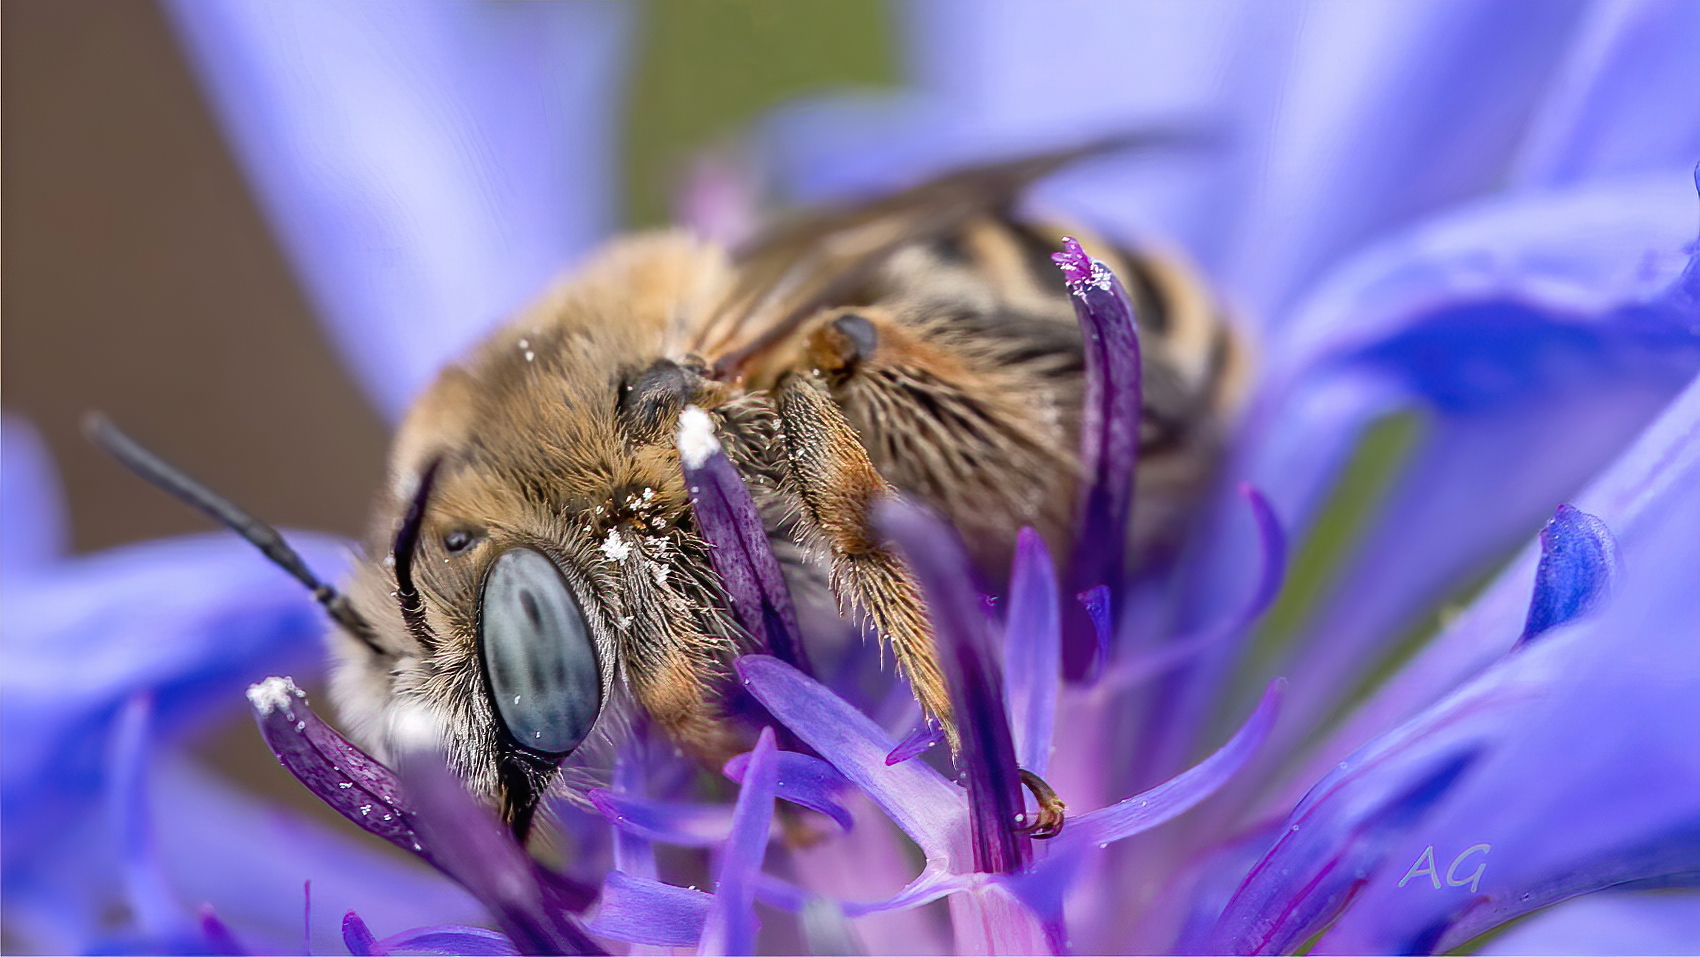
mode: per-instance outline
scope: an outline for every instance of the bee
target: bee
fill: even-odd
[[[1080,471],[1078,445],[1084,369],[1081,331],[1052,254],[1064,231],[1014,212],[1023,187],[1081,155],[1073,151],[962,171],[871,203],[786,221],[732,251],[672,229],[620,237],[435,380],[396,433],[362,559],[342,593],[301,572],[334,616],[332,694],[353,737],[382,757],[394,753],[401,717],[423,709],[436,717],[452,765],[524,841],[540,801],[560,784],[562,767],[611,734],[627,701],[686,752],[712,767],[748,747],[723,698],[729,661],[747,647],[698,533],[677,447],[680,418],[691,406],[705,413],[726,456],[745,480],[773,543],[792,571],[829,589],[843,615],[886,641],[925,713],[954,734],[951,709],[920,592],[904,562],[869,527],[873,504],[896,492],[919,498],[958,528],[973,560],[990,575],[1007,566],[1017,527],[1031,524],[1053,543],[1067,543]],[[1206,288],[1175,258],[1087,241],[1088,248],[1127,281],[1142,332],[1144,398],[1133,554],[1150,557],[1167,546],[1209,473],[1243,353]]]

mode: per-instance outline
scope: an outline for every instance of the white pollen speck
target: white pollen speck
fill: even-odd
[[[342,789],[348,789],[353,787],[353,782],[339,782],[338,786]]]
[[[681,414],[677,442],[684,466],[691,469],[701,468],[711,456],[720,451],[721,446],[714,434],[714,425],[707,413],[693,405],[688,405]]]
[[[517,705],[521,702],[522,696],[520,695],[515,695],[513,699],[513,704]]]
[[[251,704],[261,715],[269,715],[278,710],[289,706],[291,697],[304,699],[305,695],[289,677],[274,676],[248,687],[246,694]]]
[[[617,625],[621,630],[628,629],[632,624],[634,620],[634,616],[623,616],[618,620]]]
[[[360,812],[364,815],[369,815],[373,805],[360,805]]]
[[[622,562],[631,554],[631,546],[619,536],[616,530],[610,529],[606,537],[599,547],[602,552],[609,561]]]
[[[535,357],[535,352],[528,350],[523,353],[524,359],[528,362],[533,361]]]

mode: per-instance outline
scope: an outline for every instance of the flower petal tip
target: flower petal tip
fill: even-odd
[[[1609,594],[1620,565],[1617,543],[1608,527],[1597,517],[1567,504],[1560,506],[1539,534],[1541,553],[1535,576],[1535,584],[1524,628],[1516,647],[1522,647],[1553,628],[1592,612]]]
[[[1090,281],[1092,277],[1092,261],[1077,240],[1071,237],[1062,238],[1063,251],[1052,254],[1052,259],[1063,272],[1067,282],[1072,286]]]

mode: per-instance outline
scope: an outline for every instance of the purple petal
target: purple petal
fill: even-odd
[[[1480,757],[1475,751],[1442,752],[1404,776],[1381,781],[1325,782],[1317,787],[1331,789],[1295,812],[1275,846],[1251,871],[1218,920],[1210,947],[1214,952],[1244,954],[1288,953],[1339,915],[1361,889],[1363,877],[1378,868],[1401,839],[1414,830]]]
[[[153,825],[148,775],[152,758],[152,699],[139,693],[119,713],[110,748],[111,782],[108,805],[113,835],[121,849],[122,875],[132,919],[142,936],[163,939],[180,930],[187,917],[160,868]]]
[[[595,917],[586,928],[598,936],[637,943],[669,947],[696,947],[702,936],[712,896],[701,891],[630,876],[616,870],[607,875]]]
[[[387,952],[378,945],[377,939],[356,911],[350,910],[343,916],[342,931],[344,943],[352,957],[380,957]]]
[[[895,746],[886,757],[886,764],[890,766],[909,760],[944,742],[946,737],[943,728],[933,721],[924,716],[918,720],[915,729]]]
[[[850,781],[830,764],[811,755],[780,750],[776,757],[778,770],[776,793],[778,797],[829,816],[846,832],[853,829],[853,820],[849,812],[836,797],[851,787]],[[752,753],[744,753],[730,759],[722,771],[732,781],[742,784]]]
[[[716,877],[715,892],[706,917],[698,954],[753,955],[759,922],[754,911],[755,886],[768,843],[778,773],[777,746],[772,728],[764,728],[751,755],[734,813],[732,831],[723,850]]]
[[[597,240],[613,221],[613,129],[630,10],[616,6],[489,6],[478,2],[273,5],[261,2],[180,0],[167,7],[252,184],[341,351],[379,407],[396,419],[436,370],[540,290],[548,279]]]
[[[593,788],[588,795],[595,807],[613,824],[622,831],[652,841],[680,846],[707,847],[717,846],[730,834],[732,823],[732,810],[729,806],[657,801]]]
[[[1010,710],[1010,720],[1018,765],[1043,777],[1049,764],[1058,688],[1061,679],[1058,589],[1051,556],[1038,532],[1025,526],[1019,533],[1010,579],[1010,599],[1004,639],[1005,691]]]
[[[377,943],[388,953],[443,955],[466,955],[470,957],[504,957],[521,953],[508,938],[498,932],[479,927],[458,925],[439,925],[412,929],[388,936]]]
[[[919,846],[929,861],[957,861],[965,834],[966,808],[962,792],[925,764],[913,761],[887,766],[885,758],[895,745],[890,735],[827,688],[774,658],[744,655],[734,666],[749,691],[776,717],[873,800]]]
[[[251,687],[248,693],[262,736],[282,764],[313,793],[347,819],[366,830],[441,867],[418,833],[412,804],[403,796],[400,782],[395,773],[343,738],[308,706],[304,694],[291,679],[274,677]]]
[[[915,506],[889,499],[874,506],[873,525],[882,536],[895,543],[922,585],[961,737],[958,765],[967,773],[971,827],[976,872],[1005,873],[1020,869],[1031,858],[1030,840],[1016,829],[1024,814],[1024,791],[1019,774],[996,662],[989,657],[985,616],[978,604],[960,539],[948,525]]]
[[[203,904],[198,912],[201,931],[211,953],[229,955],[240,955],[250,953],[248,949],[243,947],[219,917],[210,904]]]
[[[0,419],[0,441],[4,444],[0,458],[0,526],[6,530],[0,540],[0,568],[9,580],[16,582],[19,575],[43,568],[64,554],[68,531],[56,468],[50,451],[29,420],[8,414]]]
[[[1239,637],[1269,609],[1279,592],[1285,578],[1287,553],[1286,537],[1279,519],[1265,496],[1249,483],[1241,482],[1239,488],[1242,497],[1250,507],[1258,531],[1260,570],[1252,593],[1237,611],[1221,624],[1208,627],[1196,633],[1171,639],[1156,649],[1114,663],[1100,682],[1107,689],[1128,688],[1183,664],[1220,643]]]
[[[1120,282],[1101,261],[1089,260],[1077,241],[1063,239],[1064,252],[1053,256],[1063,269],[1082,330],[1085,366],[1080,431],[1081,467],[1089,482],[1079,494],[1075,520],[1076,536],[1066,573],[1066,593],[1078,595],[1098,585],[1119,587],[1124,576],[1126,536],[1119,532],[1128,527],[1131,515],[1142,405],[1141,357],[1137,325],[1132,303]],[[1063,661],[1065,677],[1075,682],[1094,675],[1103,665],[1088,617],[1073,607],[1064,610]]]
[[[1527,643],[1552,628],[1589,613],[1608,595],[1618,564],[1616,544],[1609,530],[1598,518],[1568,505],[1562,505],[1540,533],[1541,559],[1536,569],[1534,593],[1519,644]]]
[[[1158,786],[1113,805],[1073,818],[1068,823],[1064,837],[1082,844],[1104,844],[1124,839],[1161,824],[1187,811],[1212,794],[1245,765],[1267,737],[1277,717],[1284,682],[1279,680],[1270,684],[1254,712],[1230,740],[1214,753],[1189,770]]]
[[[438,922],[470,923],[484,919],[484,910],[463,889],[444,876],[409,859],[400,858],[362,832],[339,821],[328,823],[255,798],[212,772],[201,769],[174,750],[156,750],[152,765],[153,819],[161,868],[175,897],[186,902],[209,902],[252,952],[288,952],[300,949],[303,880],[312,879],[314,903],[313,948],[318,953],[334,952],[340,947],[342,914],[353,908],[375,925],[405,927]],[[99,858],[91,855],[88,870],[99,868]]]
[[[1700,895],[1665,892],[1605,892],[1588,895],[1545,910],[1488,941],[1477,953],[1491,955],[1544,954],[1548,955],[1663,954],[1693,953],[1700,938]]]
[[[418,807],[414,819],[435,863],[461,883],[487,907],[508,938],[525,954],[599,954],[604,953],[563,909],[551,906],[537,877],[537,864],[485,808],[477,804],[435,751],[413,751],[400,764],[407,795]]]
[[[645,775],[649,744],[647,730],[639,724],[621,745],[616,756],[612,779],[614,792],[642,798],[646,787]],[[658,869],[653,845],[651,841],[624,828],[615,827],[613,837],[613,867],[635,878],[654,880],[658,879]],[[590,796],[594,804],[595,796],[593,792]],[[605,816],[607,811],[597,807]]]
[[[757,652],[769,653],[811,674],[786,580],[770,547],[767,530],[744,481],[722,452],[708,414],[691,405],[681,414],[678,440],[682,464],[699,532],[711,547],[710,560],[723,585],[736,621],[755,640]]]

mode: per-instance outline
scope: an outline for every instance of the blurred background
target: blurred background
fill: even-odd
[[[329,348],[197,85],[163,11],[151,0],[8,0],[0,10],[0,81],[4,88],[1,242],[5,243],[0,405],[33,421],[57,457],[78,552],[211,527],[211,523],[128,475],[82,439],[77,421],[86,410],[99,409],[177,464],[273,523],[356,536],[381,471],[388,430]],[[879,0],[732,0],[713,4],[655,0],[641,20],[622,140],[626,220],[631,227],[664,223],[678,173],[699,150],[733,141],[742,127],[768,108],[800,94],[845,87],[889,87],[898,82],[886,8]]]

